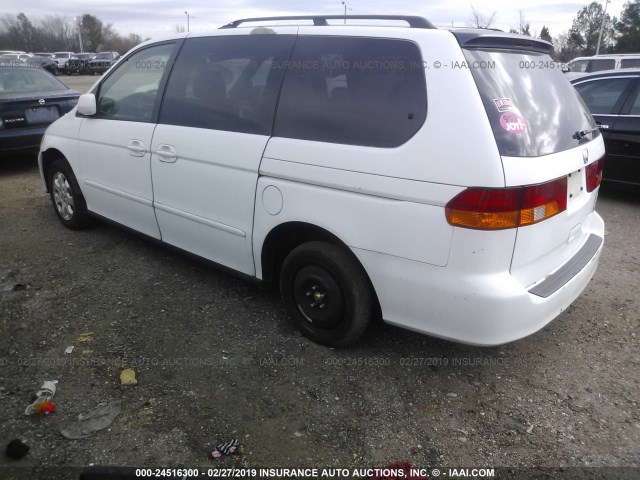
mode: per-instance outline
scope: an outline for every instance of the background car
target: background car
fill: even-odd
[[[22,62],[34,56],[32,54],[20,53],[9,53],[7,54],[3,54],[1,55],[1,59],[6,62],[15,61]]]
[[[80,54],[75,54],[65,63],[65,67],[63,68],[63,72],[68,75],[76,74],[80,74],[82,75],[90,73],[89,65],[89,61],[94,59],[96,55],[95,53],[78,53]]]
[[[94,59],[89,61],[89,70],[91,74],[101,74],[107,71],[115,62],[120,56],[118,52],[100,52],[96,54]]]
[[[627,69],[600,72],[580,77],[571,81],[591,112],[603,136],[607,155],[604,168],[603,175],[605,181],[640,185],[640,69]]]
[[[73,52],[56,52],[52,54],[52,58],[58,63],[58,67],[59,69],[64,68],[65,64],[75,53]]]
[[[26,66],[42,68],[43,69],[56,76],[59,72],[57,62],[53,58],[45,56],[34,56],[29,58],[22,61]]]
[[[48,125],[72,109],[76,104],[80,93],[72,89],[47,72],[39,68],[30,68],[26,66],[0,66],[0,151],[37,148]]]
[[[570,81],[584,76],[589,73],[618,69],[627,69],[640,68],[640,54],[605,54],[589,57],[577,57],[566,64],[563,70]]]

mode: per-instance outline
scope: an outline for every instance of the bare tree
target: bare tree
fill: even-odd
[[[495,11],[488,17],[481,13],[471,4],[472,14],[472,26],[479,28],[491,28],[492,24],[494,23],[497,12]]]
[[[54,51],[66,51],[75,50],[78,45],[77,36],[74,25],[68,18],[58,15],[47,15],[38,22],[38,49]]]
[[[98,49],[106,51],[117,51],[116,48],[117,44],[119,44],[119,36],[113,27],[113,24],[109,23],[107,24],[103,24],[102,29],[102,42]]]
[[[0,15],[0,49],[35,51],[79,51],[78,25],[66,17],[58,15],[48,15],[41,18],[32,23],[23,12],[15,16],[8,14]],[[122,36],[117,32],[112,24],[104,24],[96,17],[86,13],[82,17],[82,36],[85,41],[85,48],[89,51],[96,51],[100,49],[116,51],[123,53],[142,42],[142,36],[132,33],[127,36]]]
[[[176,24],[175,23],[174,28],[175,33],[184,33],[186,32],[186,28],[184,25],[180,24]]]

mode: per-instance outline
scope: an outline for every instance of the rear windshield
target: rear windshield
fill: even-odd
[[[572,85],[564,77],[561,71],[548,55],[532,52],[497,50],[470,50],[464,49],[468,64],[480,66],[471,69],[487,113],[501,155],[519,157],[543,156],[575,147],[586,140],[578,140],[577,132],[596,130],[593,135],[599,135],[594,121]]]
[[[33,68],[24,67],[20,68],[4,68],[0,69],[0,93],[33,92],[67,90],[68,87],[49,74],[41,70]]]

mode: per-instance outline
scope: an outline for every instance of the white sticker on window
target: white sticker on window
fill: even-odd
[[[504,112],[513,110],[513,106],[512,102],[510,98],[500,98],[498,99],[493,99],[494,102],[499,112]]]

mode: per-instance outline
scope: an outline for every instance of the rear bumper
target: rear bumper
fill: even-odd
[[[34,127],[20,128],[0,130],[0,151],[6,151],[39,148],[41,140],[48,126],[47,124]]]
[[[505,267],[486,273],[471,270],[467,273],[459,268],[438,267],[378,253],[353,249],[370,276],[381,305],[384,319],[388,323],[419,332],[468,344],[483,346],[499,345],[520,339],[536,332],[548,324],[572,303],[584,290],[595,273],[603,247],[604,223],[599,215],[593,211],[590,220],[590,235],[595,235],[598,245],[589,258],[577,258],[583,266],[569,278],[563,278],[562,285],[554,285],[554,291],[545,297],[531,293],[528,286],[521,284]],[[575,256],[555,272],[549,272],[548,278],[561,271],[569,269],[589,241],[585,238],[585,243]]]

